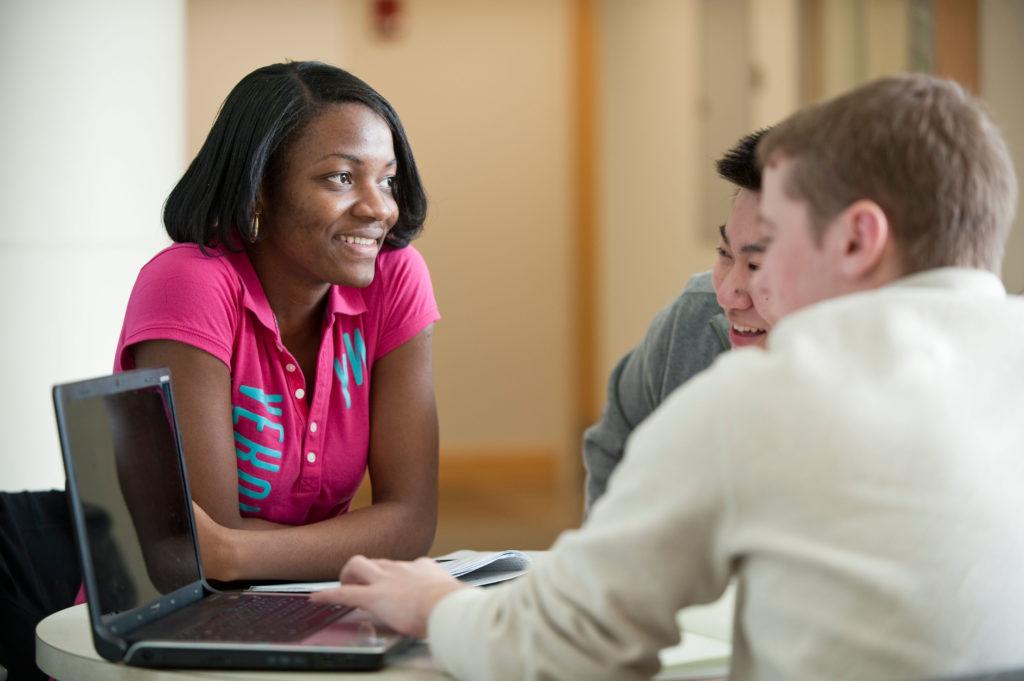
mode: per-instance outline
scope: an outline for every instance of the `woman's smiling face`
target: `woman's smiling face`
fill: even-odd
[[[363,288],[373,282],[375,261],[388,232],[395,224],[399,215],[393,185],[397,167],[391,130],[385,120],[363,104],[347,103],[327,106],[311,121],[288,148],[268,179],[261,197],[260,229],[266,236],[255,244],[259,249],[276,251],[275,260],[293,275],[313,285],[326,283]]]
[[[762,254],[761,233],[758,221],[758,194],[746,189],[740,189],[735,198],[728,221],[720,230],[717,260],[712,271],[712,279],[718,302],[729,322],[729,338],[733,347],[754,346],[764,346],[771,325],[766,321],[762,311],[765,301],[756,297],[751,289],[751,275],[758,270]]]

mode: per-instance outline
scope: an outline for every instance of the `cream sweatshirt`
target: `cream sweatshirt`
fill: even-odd
[[[941,269],[914,275],[882,289],[828,301],[793,314],[773,329],[768,351],[749,349],[728,353],[669,397],[630,438],[625,457],[583,528],[565,533],[528,575],[503,587],[457,591],[440,602],[429,620],[429,643],[436,661],[457,678],[475,681],[510,679],[646,680],[657,671],[657,651],[678,641],[675,613],[685,606],[715,601],[734,574],[738,579],[731,678],[744,680],[903,679],[1024,665],[1024,301],[1007,295],[995,275],[975,270]]]

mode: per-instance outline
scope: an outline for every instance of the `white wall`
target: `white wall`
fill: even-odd
[[[1024,80],[1021,75],[1020,66],[1024,61],[1024,3],[1019,0],[982,0],[980,7],[980,85],[981,93],[1010,147],[1016,170],[1019,184],[1024,184]],[[1003,270],[1003,279],[1009,291],[1024,294],[1024,188],[1020,188],[1014,232],[1008,244]]]
[[[96,0],[88,3],[47,0],[4,0],[0,5],[0,92],[4,93],[0,116],[3,153],[0,160],[0,301],[4,319],[0,353],[0,427],[7,436],[0,452],[0,490],[63,487],[63,475],[50,395],[51,384],[110,373],[126,300],[138,269],[167,240],[160,223],[161,204],[181,171],[183,140],[183,4],[179,1]]]

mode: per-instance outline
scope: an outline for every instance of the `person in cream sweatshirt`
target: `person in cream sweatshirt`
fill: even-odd
[[[766,348],[732,351],[671,395],[632,435],[622,462],[583,528],[566,532],[524,578],[488,591],[462,587],[427,559],[409,563],[354,558],[341,569],[342,587],[317,597],[366,608],[404,633],[427,637],[436,662],[459,679],[646,679],[658,671],[657,651],[677,641],[675,613],[682,607],[716,600],[732,577],[738,580],[731,679],[912,679],[1024,665],[1024,592],[1024,389],[1024,300],[1007,294],[997,275],[1016,204],[1017,184],[1005,144],[980,105],[954,83],[919,74],[884,78],[795,114],[771,131],[758,146],[765,176],[760,206],[764,257],[754,285],[774,323]]]

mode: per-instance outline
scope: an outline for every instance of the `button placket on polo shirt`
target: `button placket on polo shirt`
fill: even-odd
[[[283,369],[285,390],[292,402],[294,408],[292,424],[296,419],[304,424],[308,423],[310,410],[304,398],[306,382],[295,358],[281,340],[279,329],[275,329],[274,345],[277,351],[279,366]],[[315,492],[319,486],[318,480],[311,485],[306,482],[305,467],[306,451],[304,442],[298,453],[298,465],[297,480],[299,492]],[[306,428],[300,427],[297,432],[303,432]],[[295,450],[289,447],[290,452]]]
[[[298,402],[297,406],[304,415],[307,410],[304,399],[305,395],[305,380],[295,361],[290,352],[282,343],[278,342],[277,346],[279,351],[283,357],[284,367],[286,374],[286,383],[290,392],[292,397]]]
[[[323,438],[320,425],[323,421],[325,410],[330,401],[331,378],[333,369],[331,361],[334,355],[333,340],[333,323],[323,332],[327,343],[322,342],[317,364],[317,373],[315,377],[313,399],[306,417],[302,444],[301,489],[305,491],[318,491],[321,485],[323,457],[322,452]]]
[[[313,464],[317,462],[317,454],[314,450],[316,447],[316,442],[319,438],[316,437],[316,433],[318,428],[316,420],[311,420],[309,424],[308,431],[306,438],[308,449],[306,456],[306,460],[309,464]]]
[[[289,389],[296,400],[304,400],[305,393],[304,382],[303,384],[301,373],[297,371],[297,367],[295,363],[291,361],[287,361],[284,368],[289,375],[288,381]]]
[[[301,415],[302,422],[307,425],[303,430],[303,439],[300,462],[299,483],[300,490],[304,492],[314,492],[318,490],[320,477],[318,467],[311,472],[309,464],[316,462],[315,452],[309,450],[306,440],[308,433],[308,426],[314,409],[305,402],[305,388],[307,384],[294,358],[288,350],[282,343],[278,342],[277,347],[282,356],[288,389],[295,403],[296,413]],[[318,396],[314,394],[314,404],[319,402]]]

